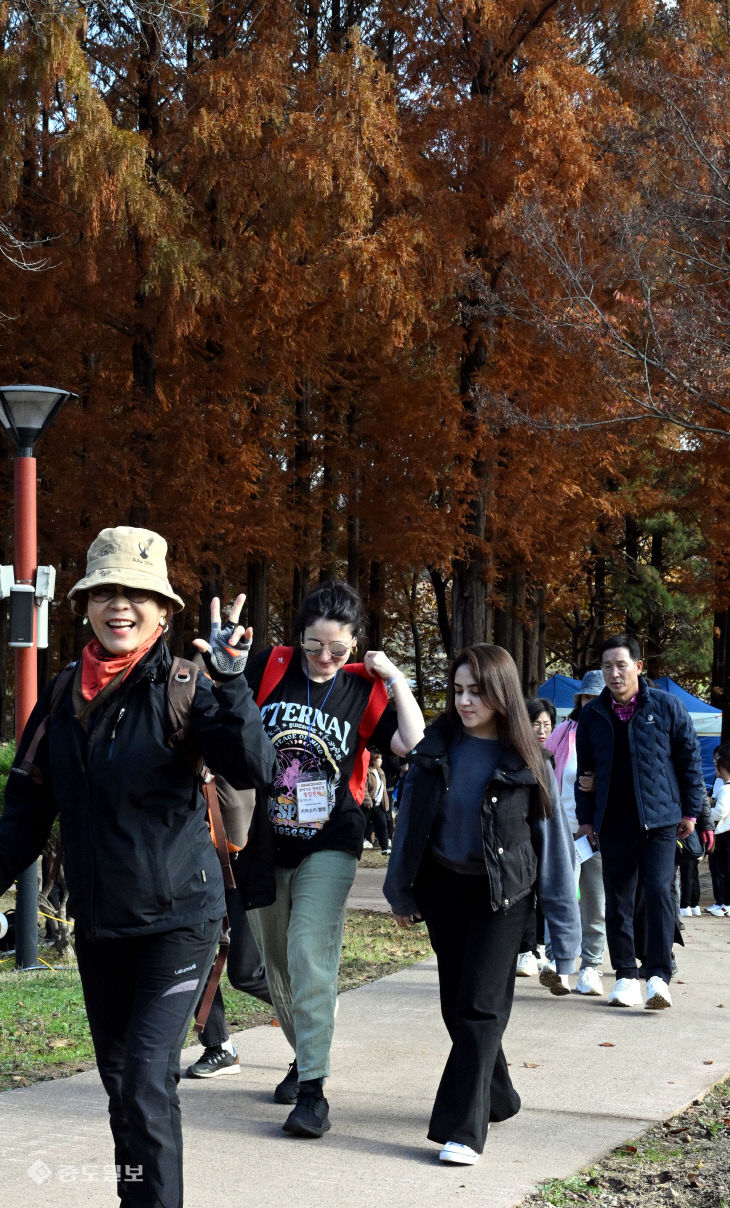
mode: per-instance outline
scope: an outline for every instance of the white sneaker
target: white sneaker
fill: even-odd
[[[608,1005],[620,1007],[642,1006],[642,998],[640,982],[638,978],[618,978],[616,983],[608,998]]]
[[[601,971],[594,967],[588,966],[581,970],[576,987],[576,991],[581,994],[589,996],[599,996],[603,994],[602,977]]]
[[[554,962],[548,962],[540,972],[539,977],[540,984],[549,989],[552,994],[556,996],[564,996],[570,994],[571,990],[568,976],[557,973]]]
[[[363,840],[363,848],[366,850],[372,850],[373,848],[373,844],[367,840]]]
[[[526,951],[518,955],[516,967],[516,976],[524,977],[535,976],[538,974],[539,970],[537,959],[532,951]]]
[[[727,912],[727,908],[721,904],[714,904],[706,909],[706,912],[715,917],[724,917]]]
[[[702,913],[701,908],[698,904],[697,906],[691,908],[691,912],[694,917],[700,917]]]
[[[681,908],[680,906],[679,913],[680,917],[692,917],[692,907]]]
[[[647,986],[647,997],[645,1005],[646,1009],[660,1010],[672,1006],[672,1001],[668,985],[660,976],[656,975],[648,979]]]
[[[450,1141],[444,1145],[439,1155],[440,1162],[461,1165],[472,1165],[478,1161],[480,1155],[469,1146]]]

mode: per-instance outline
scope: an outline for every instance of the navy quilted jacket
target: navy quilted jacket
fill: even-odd
[[[635,793],[641,827],[647,829],[678,823],[682,816],[697,818],[703,808],[705,797],[699,743],[688,712],[679,699],[664,691],[648,686],[644,678],[639,679],[639,705],[628,724]],[[599,832],[607,802],[613,754],[613,733],[610,691],[606,687],[601,694],[581,710],[576,737],[578,772],[594,771],[596,776],[595,793],[586,793],[579,789],[576,778],[576,810],[579,823],[591,823]]]

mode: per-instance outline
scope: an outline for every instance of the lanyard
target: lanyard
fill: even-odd
[[[308,726],[306,740],[306,746],[319,767],[319,761],[311,745],[310,739],[312,724],[310,701],[310,679],[307,666],[305,660],[305,666],[307,685],[307,705],[309,716]],[[326,694],[318,710],[321,713],[334,686],[339,670],[338,669]]]

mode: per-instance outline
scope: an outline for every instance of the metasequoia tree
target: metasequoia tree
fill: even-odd
[[[312,583],[332,573],[350,578],[370,606],[373,645],[404,624],[418,650],[495,638],[513,651],[529,688],[543,676],[548,622],[564,607],[582,612],[587,570],[608,566],[616,533],[673,505],[671,483],[641,464],[641,440],[673,452],[662,436],[663,406],[642,419],[638,439],[625,427],[627,386],[615,348],[608,355],[545,250],[553,239],[569,259],[576,246],[597,277],[615,331],[638,346],[638,331],[658,318],[629,275],[617,218],[637,232],[637,164],[642,165],[642,187],[670,207],[671,189],[660,187],[668,101],[647,103],[647,80],[629,79],[628,50],[640,48],[644,71],[671,74],[670,15],[654,20],[650,3],[484,2],[310,5],[99,0],[85,4],[28,0],[1,13],[0,250],[0,274],[5,320],[0,328],[6,380],[56,382],[78,391],[81,402],[60,415],[53,439],[61,455],[42,459],[41,532],[66,587],[78,573],[81,552],[102,523],[143,523],[166,533],[178,587],[205,612],[210,595],[247,589],[258,638],[289,638],[292,612]],[[691,94],[704,135],[722,120],[719,92],[701,113],[702,90]],[[684,290],[663,288],[660,304],[671,314],[691,297],[689,268]],[[60,652],[69,654],[80,635],[60,626]],[[597,591],[592,627],[610,614]],[[670,265],[665,223],[660,262]],[[416,677],[428,692],[421,652]],[[28,256],[47,267],[30,274]]]

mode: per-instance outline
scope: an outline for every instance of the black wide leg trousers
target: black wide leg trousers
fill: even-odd
[[[427,856],[418,875],[414,892],[426,922],[438,965],[441,1012],[453,1044],[438,1088],[427,1137],[441,1144],[451,1140],[483,1152],[489,1122],[506,1120],[520,1111],[520,1099],[512,1084],[502,1048],[502,1038],[510,1016],[514,990],[516,961],[523,930],[532,907],[531,894],[506,911],[492,908],[488,877],[457,874]]]

